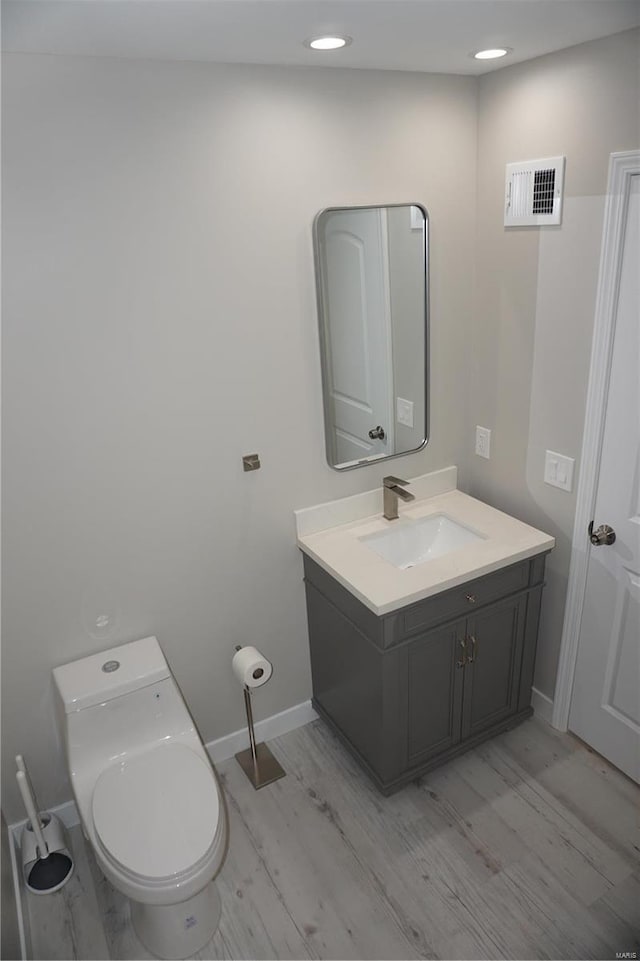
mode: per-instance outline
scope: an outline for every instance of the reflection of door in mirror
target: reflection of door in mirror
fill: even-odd
[[[420,205],[392,205],[355,208],[328,208],[317,215],[314,232],[324,399],[327,460],[333,468],[345,469],[420,449],[427,438],[427,218]]]
[[[331,447],[332,464],[344,464],[393,452],[392,363],[387,218],[385,208],[335,211],[326,225],[323,250],[325,282],[323,297],[326,309],[327,386],[331,428],[327,439]]]

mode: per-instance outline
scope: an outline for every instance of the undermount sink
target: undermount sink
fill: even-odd
[[[486,539],[483,535],[456,521],[445,514],[441,513],[415,520],[407,518],[400,519],[394,528],[363,536],[358,539],[368,548],[398,568],[407,569],[457,550],[472,543]]]

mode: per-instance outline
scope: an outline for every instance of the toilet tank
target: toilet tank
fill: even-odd
[[[65,714],[73,713],[140,689],[172,675],[156,638],[151,636],[146,638],[116,647],[75,661],[54,669],[54,681]]]
[[[116,647],[57,668],[53,672],[72,783],[78,795],[76,777],[90,784],[107,765],[159,744],[177,740],[199,750],[199,738],[193,721],[155,637],[150,637]]]

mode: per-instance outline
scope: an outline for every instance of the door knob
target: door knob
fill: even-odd
[[[372,440],[377,439],[383,440],[385,437],[385,430],[379,425],[375,428],[369,430],[368,435]]]
[[[594,531],[593,526],[593,521],[591,521],[588,530],[589,539],[594,546],[611,545],[616,541],[616,535],[614,529],[610,526],[605,524],[601,525]]]

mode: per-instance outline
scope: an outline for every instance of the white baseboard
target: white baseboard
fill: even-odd
[[[255,723],[256,741],[266,741],[285,734],[314,720],[318,717],[309,700]],[[249,746],[248,730],[244,728],[223,737],[207,743],[206,748],[213,763],[228,759]]]
[[[256,740],[260,741],[275,738],[317,719],[318,717],[309,700],[255,723]],[[227,759],[249,746],[248,730],[244,728],[207,743],[205,747],[213,763],[219,762]],[[75,802],[69,801],[48,810],[57,816],[67,828],[75,827],[80,821]],[[9,825],[9,831],[19,849],[21,833],[27,820],[22,820]]]
[[[531,701],[535,714],[547,723],[552,724],[553,707],[554,703],[552,699],[534,687],[532,689],[532,697]]]

